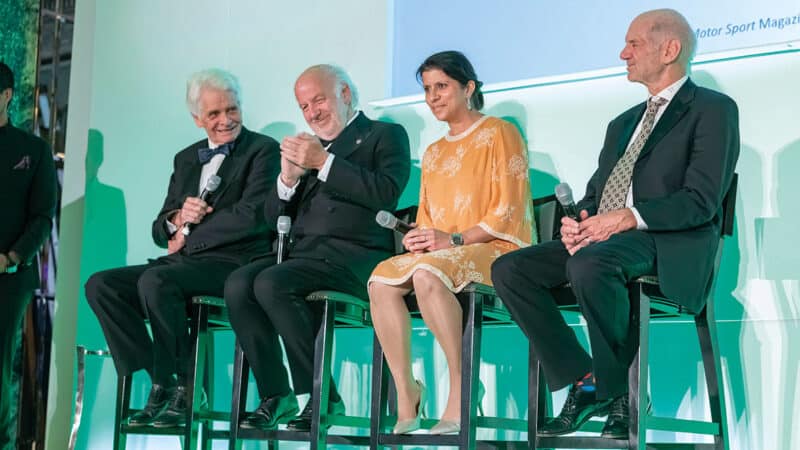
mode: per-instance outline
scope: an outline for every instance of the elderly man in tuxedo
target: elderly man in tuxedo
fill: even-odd
[[[129,375],[140,369],[146,370],[153,383],[146,406],[127,420],[131,426],[175,427],[185,425],[190,345],[187,327],[187,302],[195,295],[223,295],[225,280],[231,272],[268,250],[274,237],[274,224],[265,221],[261,210],[270,186],[274,184],[280,166],[278,143],[269,137],[250,131],[242,125],[241,101],[238,80],[231,74],[218,69],[210,69],[193,74],[187,82],[187,106],[196,125],[205,131],[206,137],[177,153],[165,200],[152,225],[152,237],[157,246],[167,248],[167,255],[151,260],[146,264],[106,270],[93,275],[85,285],[86,296],[102,327],[119,375]],[[215,175],[221,181],[216,190],[205,196],[201,194]],[[147,333],[146,320],[150,322],[152,337]]]
[[[291,216],[293,224],[286,259],[278,265],[274,253],[232,273],[226,284],[225,297],[230,313],[230,320],[254,374],[262,402],[254,412],[244,417],[241,426],[247,428],[274,429],[281,420],[295,416],[299,410],[295,394],[311,393],[313,377],[314,337],[320,325],[319,309],[305,302],[306,295],[316,290],[332,289],[367,298],[366,281],[376,264],[394,253],[393,233],[378,226],[375,221],[376,211],[394,209],[409,177],[410,166],[408,137],[402,126],[370,120],[359,109],[356,88],[344,70],[333,65],[317,65],[306,69],[296,81],[293,91],[306,121],[315,134],[302,133],[284,139],[281,144],[281,172],[264,205],[266,220],[273,225],[281,214]],[[310,400],[300,415],[287,424],[293,430],[310,430],[312,409]],[[331,381],[329,413],[344,413],[344,405]],[[278,337],[282,336],[291,370],[293,390],[282,362],[283,356]]]
[[[597,169],[589,181],[584,198],[578,203],[580,221],[563,218],[560,239],[505,255],[494,263],[492,277],[497,291],[532,344],[542,365],[550,387],[556,390],[571,385],[568,398],[559,416],[547,422],[541,429],[542,435],[559,435],[575,431],[593,415],[609,415],[601,435],[613,438],[627,437],[628,418],[627,370],[635,354],[629,334],[630,309],[626,284],[638,276],[657,273],[664,293],[691,311],[700,311],[710,284],[721,223],[721,205],[732,178],[739,151],[738,109],[734,101],[724,94],[696,86],[688,77],[688,67],[695,48],[695,35],[684,17],[674,10],[663,9],[645,12],[634,19],[628,30],[620,57],[627,63],[628,80],[643,84],[648,90],[648,100],[627,110],[609,124]],[[592,357],[585,351],[561,316],[549,289],[569,281],[586,320],[591,343]]]

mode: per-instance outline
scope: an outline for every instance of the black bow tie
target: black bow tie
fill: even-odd
[[[211,160],[214,156],[220,154],[229,155],[234,146],[233,141],[219,146],[213,149],[209,148],[202,148],[198,149],[198,159],[201,164],[205,164]]]
[[[335,141],[333,140],[326,140],[319,137],[318,138],[320,142],[324,149],[330,145]]]

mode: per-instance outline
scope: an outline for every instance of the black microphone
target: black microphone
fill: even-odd
[[[221,183],[221,179],[218,175],[214,174],[208,180],[206,184],[199,197],[203,201],[212,193],[216,191],[219,187]],[[186,236],[190,235],[191,232],[190,223],[186,223],[182,229],[182,233]]]
[[[566,216],[580,222],[580,214],[574,201],[571,188],[567,183],[560,183],[555,188],[555,194],[564,211]]]
[[[277,222],[278,239],[277,252],[277,258],[276,263],[279,264],[283,262],[285,250],[286,242],[285,242],[291,228],[291,217],[283,215],[278,217]]]
[[[381,226],[385,228],[391,229],[398,233],[404,235],[408,232],[413,229],[410,225],[400,220],[392,214],[384,210],[382,210],[377,213],[375,221]]]

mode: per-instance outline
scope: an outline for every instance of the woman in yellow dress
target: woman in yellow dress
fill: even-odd
[[[503,120],[481,114],[483,95],[473,67],[462,53],[447,50],[428,57],[417,70],[417,77],[423,85],[426,103],[436,118],[449,124],[449,133],[429,146],[423,157],[419,206],[415,228],[406,234],[402,242],[409,253],[388,259],[377,266],[369,280],[369,293],[373,323],[397,387],[398,421],[394,428],[395,435],[418,430],[425,401],[425,387],[413,378],[410,355],[410,316],[403,297],[414,289],[423,319],[444,351],[449,370],[450,390],[446,407],[440,421],[429,431],[433,434],[456,433],[460,426],[460,402],[462,310],[454,295],[471,282],[491,284],[490,269],[492,262],[503,254],[532,244],[532,219],[527,153],[521,136],[513,125]]]

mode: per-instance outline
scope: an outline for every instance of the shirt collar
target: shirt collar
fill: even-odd
[[[688,75],[686,75],[681,78],[658,93],[650,98],[655,97],[659,97],[665,99],[668,103],[673,99],[676,94],[685,83],[688,79]]]

